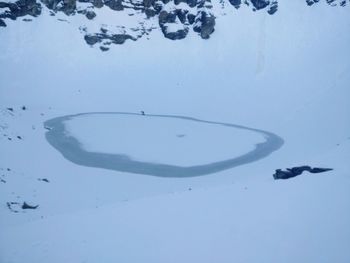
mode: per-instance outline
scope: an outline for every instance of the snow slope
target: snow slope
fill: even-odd
[[[241,8],[238,13],[233,7],[221,11],[227,14],[216,19],[216,31],[207,42],[191,34],[183,41],[171,41],[163,38],[160,31],[154,30],[151,38],[126,43],[103,53],[86,45],[73,21],[65,23],[44,15],[28,23],[8,23],[8,27],[0,32],[0,126],[0,177],[6,183],[0,182],[0,262],[155,262],[350,262],[350,179],[349,175],[350,137],[350,117],[349,91],[350,75],[349,52],[350,36],[347,32],[350,25],[349,7],[333,8],[321,3],[308,9],[303,1],[284,1],[274,16]],[[78,166],[64,159],[45,139],[44,121],[55,117],[86,112],[141,112],[153,114],[182,115],[212,121],[233,123],[270,131],[282,137],[285,143],[280,150],[257,162],[201,177],[189,178],[163,178]],[[332,172],[314,175],[304,175],[285,181],[273,181],[274,169],[305,165],[335,168]],[[39,209],[11,212],[5,202],[39,204]],[[134,156],[145,154],[135,148]],[[50,183],[38,180],[46,177]]]

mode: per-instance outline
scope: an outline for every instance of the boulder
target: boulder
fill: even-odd
[[[296,167],[288,168],[284,171],[280,169],[277,169],[273,175],[273,176],[275,180],[280,179],[288,179],[300,175],[304,172],[306,171],[312,173],[320,173],[330,171],[334,169],[328,168],[320,168],[314,167],[316,168],[312,168],[309,166],[298,166],[300,167]]]
[[[90,20],[91,20],[96,17],[96,13],[93,11],[90,10],[86,12],[85,16]]]
[[[193,29],[196,32],[200,34],[201,38],[205,39],[209,39],[210,35],[214,32],[215,22],[215,16],[207,11],[199,11],[197,15],[195,21],[195,23]]]
[[[116,11],[120,11],[124,9],[122,2],[122,0],[105,0],[104,3],[107,6],[111,9]]]
[[[1,19],[0,20],[0,27],[6,27],[6,23]]]

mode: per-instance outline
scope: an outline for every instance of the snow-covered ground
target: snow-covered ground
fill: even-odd
[[[191,33],[183,41],[171,41],[163,38],[159,30],[152,30],[150,40],[144,38],[113,47],[107,53],[86,45],[73,19],[70,23],[59,22],[52,17],[43,15],[28,23],[7,21],[8,27],[0,30],[0,134],[0,180],[0,223],[0,263],[49,262],[262,262],[350,262],[350,163],[350,98],[349,7],[333,8],[321,3],[310,8],[302,1],[280,1],[279,11],[273,16],[243,8],[237,11],[233,7],[225,10],[226,15],[218,17],[215,32],[207,42]],[[44,122],[56,117],[87,112],[138,112],[142,110],[150,114],[179,115],[217,122],[231,123],[273,132],[285,140],[281,149],[256,162],[200,177],[184,178],[165,178],[80,166],[68,161],[46,141]],[[331,172],[320,174],[307,174],[285,181],[273,181],[274,169],[306,165],[335,168]],[[187,152],[175,159],[157,152],[164,146],[156,145],[148,156],[144,148],[132,147],[128,153],[133,156],[185,164],[190,161]],[[82,134],[97,121],[80,123],[70,122],[70,131],[83,140],[88,140],[92,134]],[[17,213],[11,212],[5,203],[25,201],[40,207],[35,210],[21,210]],[[222,149],[218,146],[204,158],[225,157],[226,150],[237,141],[236,135]],[[243,151],[261,140],[258,134],[244,135],[240,143]],[[102,145],[95,141],[85,141],[94,150],[114,152],[114,143]],[[215,126],[191,127],[186,133],[219,128]],[[208,131],[206,142],[215,145],[216,131]],[[229,140],[229,129],[220,128],[220,141]],[[110,131],[99,128],[96,132],[109,138],[109,132],[118,129],[110,123]],[[173,141],[185,139],[191,144],[202,144],[198,141],[172,136]],[[174,130],[173,122],[166,122],[157,132],[168,127]],[[122,131],[126,135],[129,126]]]

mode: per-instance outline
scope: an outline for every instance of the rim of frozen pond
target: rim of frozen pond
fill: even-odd
[[[281,148],[284,142],[282,138],[275,134],[267,131],[229,123],[209,121],[186,116],[147,114],[146,117],[163,118],[172,118],[185,120],[213,125],[216,125],[258,133],[264,137],[264,142],[255,144],[254,149],[242,155],[219,161],[186,167],[182,166],[134,160],[124,154],[102,153],[100,152],[86,151],[79,140],[72,136],[67,134],[64,122],[80,116],[97,115],[115,115],[138,116],[143,115],[138,113],[118,112],[91,112],[87,113],[82,113],[53,118],[44,122],[44,125],[48,130],[45,135],[47,141],[68,160],[76,164],[89,167],[101,168],[123,172],[142,174],[161,177],[176,177],[180,178],[200,176],[211,174],[260,160]]]

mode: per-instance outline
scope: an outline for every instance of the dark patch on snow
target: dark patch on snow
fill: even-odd
[[[310,173],[320,173],[330,171],[334,169],[330,168],[320,168],[314,167],[316,168],[312,168],[309,166],[300,166],[298,167],[288,168],[285,170],[277,169],[273,175],[273,176],[275,180],[280,179],[287,179],[295,177],[302,174],[302,173],[306,171]]]
[[[42,181],[48,183],[49,183],[49,180],[46,178],[38,178],[38,181]]]
[[[24,201],[21,207],[23,209],[36,209],[40,206],[38,205],[30,205],[25,202]]]

